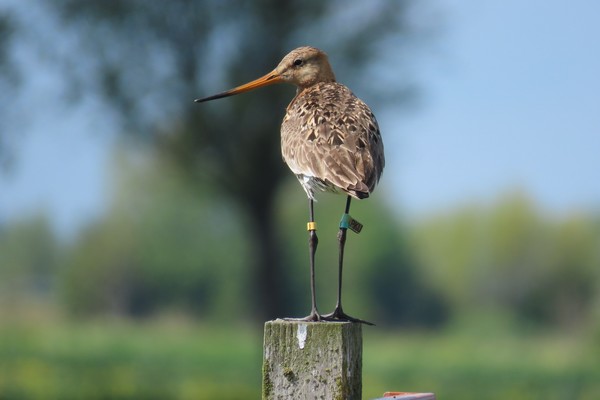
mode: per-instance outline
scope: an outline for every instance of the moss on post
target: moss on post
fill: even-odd
[[[361,324],[346,322],[309,322],[276,320],[265,323],[264,342],[262,396],[263,400],[279,399],[336,399],[353,400],[361,398],[362,386],[361,378],[362,370],[362,333]]]

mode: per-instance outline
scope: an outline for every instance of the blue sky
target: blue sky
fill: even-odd
[[[600,3],[580,0],[570,1],[449,1],[437,2],[445,20],[443,37],[437,51],[430,54],[419,73],[426,98],[423,107],[413,115],[400,121],[401,128],[395,135],[401,136],[401,159],[394,159],[391,164],[399,173],[399,194],[409,211],[426,212],[474,201],[490,201],[506,190],[525,189],[546,211],[563,213],[583,208],[597,208],[600,203],[600,155],[600,54],[598,50]],[[396,123],[393,116],[386,117],[387,128]]]
[[[399,114],[390,109],[377,112],[386,143],[387,161],[381,192],[408,215],[422,215],[471,202],[489,202],[511,189],[524,189],[547,212],[562,213],[582,209],[597,209],[600,204],[600,185],[597,178],[600,171],[600,55],[598,41],[600,37],[600,2],[579,0],[481,1],[442,0],[430,2],[429,7],[441,17],[440,35],[415,64],[415,72],[423,92],[421,107]],[[24,70],[30,78],[22,89],[17,105],[35,111],[35,117],[22,124],[13,124],[11,129],[18,129],[18,165],[13,173],[0,175],[0,224],[36,212],[46,212],[59,231],[69,233],[91,218],[101,215],[109,197],[109,171],[112,136],[95,135],[93,130],[103,122],[97,105],[87,103],[67,113],[47,99],[61,90],[55,73],[36,74],[36,59],[25,59]]]

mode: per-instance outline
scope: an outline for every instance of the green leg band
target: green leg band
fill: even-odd
[[[350,222],[351,218],[349,214],[343,214],[342,218],[340,222],[340,228],[344,229],[348,229],[350,226]]]

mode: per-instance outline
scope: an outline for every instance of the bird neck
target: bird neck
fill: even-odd
[[[335,82],[336,80],[335,75],[329,63],[325,63],[322,68],[320,72],[316,83],[327,82]]]

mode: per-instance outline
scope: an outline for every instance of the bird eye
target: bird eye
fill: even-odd
[[[293,63],[295,66],[299,66],[302,65],[303,61],[302,59],[298,58],[299,59],[295,59]]]

